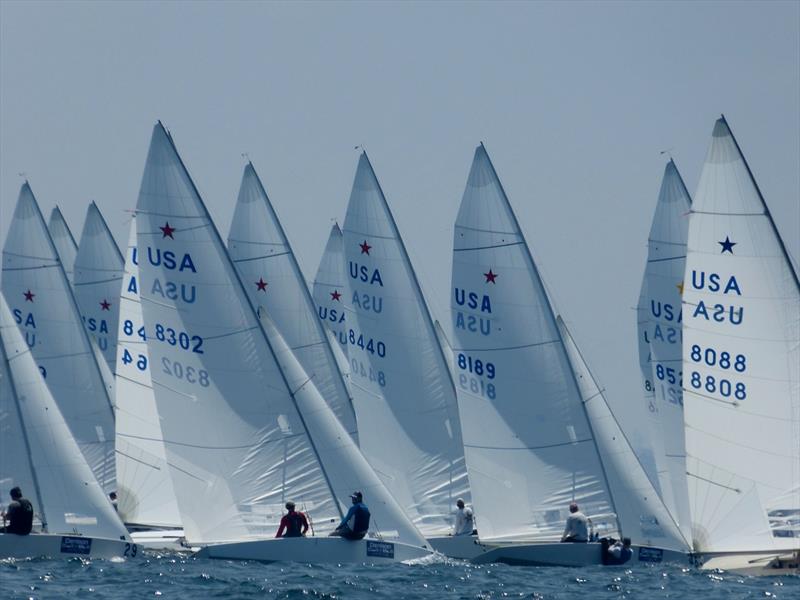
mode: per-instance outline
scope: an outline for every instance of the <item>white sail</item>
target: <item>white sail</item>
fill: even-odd
[[[689,213],[691,198],[674,163],[671,159],[666,166],[648,240],[648,255],[639,307],[649,360],[647,378],[650,382],[653,407],[650,431],[652,436],[658,470],[659,491],[667,507],[680,525],[684,538],[691,541],[691,522],[686,475],[685,444],[681,375],[682,369],[682,324],[681,295],[683,288]],[[640,344],[640,363],[644,350]]]
[[[252,164],[248,163],[245,168],[228,239],[228,250],[253,305],[264,307],[301,364],[346,430],[356,437],[356,420],[351,400],[325,330],[317,317],[317,312],[312,298],[286,235]]]
[[[455,226],[452,282],[454,290],[452,305],[456,378],[466,458],[481,540],[559,541],[570,503],[575,500],[601,534],[618,532],[615,512],[592,431],[547,295],[516,219],[483,145],[477,147]]]
[[[0,402],[0,414],[3,418],[3,451],[0,455],[0,480],[7,481],[11,479],[34,499],[34,508],[42,523],[42,530],[51,533],[79,533],[83,535],[116,539],[129,539],[126,531],[75,442],[20,332],[4,297],[0,294],[0,383],[3,393]],[[5,452],[6,435],[20,442],[25,451]],[[16,473],[26,473],[18,479]]]
[[[352,441],[273,327],[261,324],[214,225],[167,132],[159,122],[154,128],[137,207],[140,292],[152,369],[151,374],[177,500],[187,539],[194,543],[274,537],[285,501],[291,500],[312,517],[317,533],[333,530],[340,517],[341,485],[371,488],[373,524],[396,531],[400,540],[420,544],[419,534],[395,507],[385,490],[380,498],[374,474],[352,456],[358,452]],[[337,478],[350,469],[345,482]]]
[[[114,418],[112,404],[89,338],[82,324],[72,292],[30,186],[26,182],[22,187],[3,251],[3,267],[2,290],[11,308],[15,319],[72,433],[96,477],[107,493],[115,489],[114,446]]]
[[[313,284],[313,298],[316,305],[319,318],[325,326],[333,335],[346,358],[348,351],[347,328],[345,304],[347,300],[347,282],[345,272],[345,264],[343,235],[339,226],[336,222],[332,227]]]
[[[345,256],[348,263],[349,304],[346,324],[352,388],[359,425],[360,444],[366,456],[415,524],[428,536],[451,532],[453,506],[458,497],[469,498],[457,404],[450,372],[414,272],[388,206],[366,154],[362,152],[355,177],[343,229]]]
[[[800,547],[800,299],[798,279],[769,212],[738,145],[724,118],[718,119],[691,209],[683,300],[683,389],[689,493],[695,549],[702,552],[759,551]]]
[[[167,462],[160,422],[152,386],[150,371],[151,367],[139,294],[139,287],[136,217],[134,213],[131,223],[121,292],[116,371],[116,460],[119,514],[126,523],[167,528],[180,526],[180,518]]]
[[[71,231],[58,206],[52,210],[48,223],[48,227],[50,234],[70,285],[73,281],[73,272],[75,259],[78,251],[78,247],[75,241]]]
[[[115,371],[117,334],[120,307],[119,297],[124,265],[124,260],[114,239],[97,205],[93,201],[88,208],[74,267],[73,283],[74,293],[85,327],[91,338],[95,340],[112,372]]]
[[[591,425],[623,535],[631,538],[633,545],[653,547],[684,552],[691,551],[690,544],[662,500],[645,472],[597,384],[577,346],[562,319],[558,316],[557,321],[561,336]]]

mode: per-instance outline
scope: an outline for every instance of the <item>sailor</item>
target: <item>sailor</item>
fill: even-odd
[[[588,519],[579,509],[577,503],[572,502],[569,507],[570,514],[567,519],[564,533],[560,542],[573,542],[584,543],[588,542]]]
[[[472,509],[465,506],[463,499],[459,498],[456,502],[457,509],[456,514],[454,532],[454,536],[467,535],[472,535],[474,531],[474,517]]]
[[[295,511],[295,504],[290,501],[284,505],[288,512],[282,518],[280,522],[279,528],[276,534],[275,538],[288,537],[304,537],[309,527],[306,517],[302,512]]]
[[[114,510],[118,512],[118,501],[117,492],[113,491],[109,493],[109,499],[114,509]]]
[[[604,563],[608,565],[619,565],[627,563],[633,555],[630,538],[625,537],[621,541],[617,540],[607,548]]]
[[[347,513],[339,525],[330,535],[333,536],[339,536],[349,540],[361,540],[367,533],[369,528],[370,518],[370,513],[368,508],[363,502],[363,496],[360,491],[356,491],[351,496],[352,505]]]
[[[19,487],[15,487],[10,490],[10,494],[12,501],[8,506],[6,511],[1,514],[4,523],[9,522],[1,531],[5,533],[11,533],[19,535],[27,535],[31,533],[32,529],[34,510],[32,504],[28,500],[24,498]]]

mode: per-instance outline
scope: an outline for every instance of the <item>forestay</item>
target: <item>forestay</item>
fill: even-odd
[[[455,226],[452,281],[453,289],[452,307],[456,377],[466,459],[481,540],[557,541],[561,538],[569,503],[575,500],[600,534],[618,532],[616,516],[591,428],[544,287],[507,198],[483,145],[477,147]]]
[[[0,294],[0,388],[3,392],[0,401],[0,413],[2,417],[2,452],[0,456],[0,480],[19,485],[32,501],[44,531],[51,533],[78,533],[88,536],[116,539],[129,539],[126,531],[75,442],[17,326],[4,297]],[[6,448],[7,437],[19,444],[19,448]]]
[[[346,327],[353,393],[359,425],[360,444],[366,456],[409,516],[426,536],[451,532],[455,499],[462,496],[469,503],[468,488],[456,398],[449,370],[413,269],[386,201],[366,154],[361,153],[343,228],[345,255],[348,265],[349,303]]]
[[[245,168],[228,240],[228,250],[253,305],[264,307],[301,364],[346,430],[357,439],[355,413],[342,375],[339,370],[328,336],[319,319],[309,290],[282,226],[252,164],[248,163]]]
[[[371,490],[369,500],[375,527],[396,532],[401,540],[416,543],[421,539],[362,460],[359,464],[357,449],[301,367],[296,363],[276,329],[267,323],[268,339],[216,229],[167,132],[159,122],[153,132],[137,207],[140,288],[153,383],[170,467],[186,537],[193,543],[273,537],[286,500],[291,500],[312,517],[316,533],[331,531],[342,514],[333,492],[341,499],[343,485]]]
[[[124,260],[116,243],[97,205],[93,201],[88,208],[80,243],[74,265],[73,285],[74,293],[85,327],[91,338],[95,340],[112,373],[115,369],[118,320],[120,311],[119,297],[124,265]]]
[[[797,276],[759,190],[724,117],[717,121],[690,214],[684,294],[683,378],[688,480],[695,546],[698,551],[757,551],[800,547],[800,297]]]
[[[317,315],[331,333],[346,357],[348,352],[347,327],[345,305],[347,301],[347,284],[345,272],[345,264],[343,235],[337,222],[333,224],[313,284],[313,298],[317,308]]]
[[[684,536],[676,522],[662,501],[635,454],[590,370],[562,319],[558,316],[557,324],[586,410],[609,486],[617,516],[623,535],[631,538],[633,544],[688,553],[691,549],[689,539]]]
[[[126,523],[171,528],[180,527],[180,518],[165,453],[163,438],[150,375],[150,359],[147,347],[145,328],[139,296],[139,286],[136,218],[134,213],[131,222],[121,291],[116,372],[116,459],[119,514]]]
[[[73,282],[73,272],[75,259],[78,251],[78,247],[75,241],[71,231],[58,206],[52,210],[48,224],[48,229],[67,277],[70,284]]]
[[[3,251],[3,269],[2,290],[10,306],[15,320],[71,431],[94,474],[107,493],[115,489],[114,446],[114,416],[109,391],[106,387],[90,340],[84,328],[70,287],[32,191],[27,182],[22,187]]]
[[[686,471],[684,424],[681,376],[682,370],[682,325],[681,294],[683,289],[689,214],[691,198],[674,163],[671,159],[666,166],[648,240],[648,257],[642,287],[644,296],[640,297],[639,312],[644,321],[642,327],[646,341],[646,347],[640,346],[640,363],[644,366],[644,351],[649,358],[645,382],[645,393],[652,395],[651,418],[651,429],[662,499],[680,526],[684,538],[691,541],[691,519],[689,511]]]

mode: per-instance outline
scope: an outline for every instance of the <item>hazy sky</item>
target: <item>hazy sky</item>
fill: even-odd
[[[0,3],[0,245],[4,240],[24,171],[46,215],[57,202],[78,239],[89,200],[98,202],[119,244],[127,242],[127,210],[135,206],[152,125],[159,118],[169,129],[223,237],[227,236],[246,154],[253,160],[308,278],[313,277],[333,218],[342,220],[357,160],[356,144],[366,145],[434,314],[448,326],[452,229],[476,143],[484,140],[547,284],[611,402],[640,395],[634,312],[646,256],[646,241],[665,161],[659,151],[670,148],[691,193],[695,189],[715,118],[724,112],[744,151],[791,254],[800,255],[800,2],[552,3],[363,3],[13,2]]]

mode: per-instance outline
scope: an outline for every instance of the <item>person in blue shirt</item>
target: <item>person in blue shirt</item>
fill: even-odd
[[[369,529],[370,517],[370,513],[368,508],[363,502],[363,496],[361,492],[357,491],[351,495],[352,506],[344,517],[339,525],[330,535],[342,537],[349,540],[359,540],[365,537]]]

